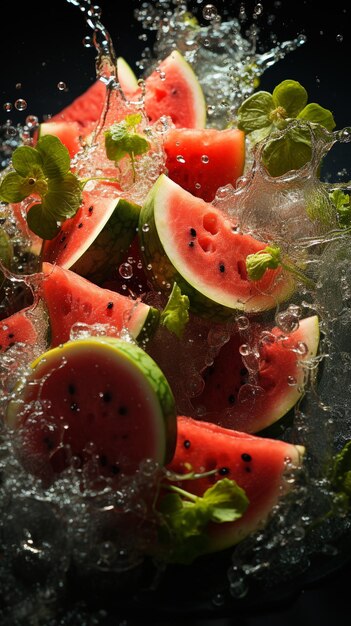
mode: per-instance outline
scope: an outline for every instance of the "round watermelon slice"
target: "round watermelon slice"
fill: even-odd
[[[261,280],[253,282],[248,279],[246,269],[246,257],[266,247],[264,243],[246,235],[237,232],[235,222],[217,208],[192,195],[163,174],[159,178],[149,193],[147,200],[140,213],[139,230],[145,265],[151,267],[150,275],[156,287],[163,291],[175,281],[189,298],[192,311],[201,316],[219,320],[228,319],[237,311],[256,312],[272,308],[289,296],[293,289],[293,282],[290,276],[286,276],[281,270],[267,270]]]
[[[270,513],[281,497],[292,486],[284,478],[284,472],[300,467],[304,451],[304,447],[277,440],[267,439],[223,428],[216,425],[197,421],[180,415],[177,419],[178,434],[176,450],[168,469],[178,474],[201,473],[218,470],[205,477],[176,482],[176,484],[191,493],[200,496],[216,482],[224,477],[233,480],[244,490],[249,501],[248,508],[242,517],[234,522],[214,523],[210,522],[208,529],[209,538],[205,552],[213,552],[233,546],[266,523]]]
[[[140,301],[135,300],[110,290],[101,288],[73,272],[48,263],[43,263],[44,278],[41,288],[41,295],[46,305],[49,314],[51,334],[51,348],[69,341],[72,325],[79,323],[88,325],[105,324],[119,332],[126,329],[136,341],[140,342],[149,338],[157,327],[160,315],[158,310]]]
[[[133,344],[114,338],[99,338],[95,337],[69,342],[42,355],[32,365],[27,380],[19,386],[16,400],[10,402],[7,414],[7,424],[17,431],[19,456],[27,470],[46,481],[51,480],[71,464],[82,466],[90,460],[97,464],[99,474],[115,479],[120,475],[129,475],[137,471],[142,460],[150,458],[161,464],[168,462],[174,453],[176,438],[176,421],[173,395],[164,376],[153,360],[140,348]]]
[[[41,255],[44,262],[56,263],[62,267],[72,270],[96,283],[101,283],[119,265],[135,235],[139,217],[140,206],[121,198],[104,197],[103,193],[95,190],[93,193],[83,192],[83,202],[75,216],[65,221],[55,238],[44,242]]]
[[[164,148],[166,155],[166,166],[168,177],[195,196],[199,197],[208,202],[213,201],[218,188],[230,184],[235,185],[236,179],[242,175],[245,161],[245,137],[243,132],[237,129],[218,130],[214,129],[203,129],[173,128],[166,133],[164,141]]]
[[[200,396],[191,400],[203,420],[207,420],[228,428],[250,433],[259,431],[274,423],[294,407],[305,392],[305,364],[316,356],[319,343],[319,324],[317,315],[300,320],[298,329],[287,335],[277,327],[268,331],[257,325],[249,344],[244,344],[254,355],[258,370],[250,378],[249,372],[245,365],[245,357],[239,352],[244,343],[239,333],[234,333],[227,343],[223,345],[213,364],[203,372],[205,386]]]

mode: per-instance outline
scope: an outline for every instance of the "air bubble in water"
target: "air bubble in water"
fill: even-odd
[[[181,155],[177,155],[176,158],[177,162],[184,164],[186,162],[185,158]]]
[[[239,331],[247,330],[248,329],[250,324],[249,319],[245,316],[239,316],[236,321],[237,322],[237,326]]]
[[[10,112],[12,109],[12,103],[8,102],[6,102],[5,104],[4,102],[3,108],[6,112]]]
[[[133,269],[131,264],[127,262],[123,263],[119,266],[119,273],[123,279],[130,279],[133,275]]]
[[[66,89],[66,83],[62,81],[59,81],[57,84],[57,86],[58,90],[62,91]]]
[[[207,164],[209,162],[209,158],[207,154],[206,156],[205,154],[201,156],[201,162],[205,164]]]
[[[17,83],[16,83],[15,87],[17,90],[21,89],[22,85],[23,84],[19,82]]]
[[[150,228],[148,223],[144,223],[142,226],[142,231],[146,233],[147,232],[149,231],[149,227]]]
[[[336,37],[336,41],[339,43],[343,42],[343,38],[344,39],[342,34],[337,34]]]
[[[209,4],[205,5],[202,12],[204,19],[211,21],[218,17],[216,16],[218,15],[216,7],[212,4]]]
[[[261,3],[257,3],[255,7],[254,6],[253,14],[254,19],[263,13],[263,5]]]
[[[23,99],[17,99],[15,102],[15,108],[20,111],[22,111],[26,109],[27,107],[27,102]]]

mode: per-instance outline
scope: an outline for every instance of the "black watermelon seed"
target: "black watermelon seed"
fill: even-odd
[[[251,471],[251,467],[249,466],[245,466],[245,471],[248,473],[252,472]]]
[[[195,228],[191,227],[193,228],[190,228],[190,234],[192,237],[196,237],[196,233],[197,235]]]
[[[73,402],[70,407],[71,410],[74,411],[78,411],[79,408],[77,403],[75,402]]]
[[[10,333],[9,335],[8,333],[8,338],[10,339],[14,338],[14,333]]]
[[[228,397],[228,400],[229,404],[234,404],[236,399],[234,394],[230,394]]]
[[[252,459],[251,455],[247,453],[243,453],[241,456],[242,460],[246,462],[250,462]]]
[[[73,384],[69,384],[68,387],[68,392],[73,395],[76,391],[76,389],[74,385]]]
[[[225,467],[223,467],[218,470],[218,473],[223,476],[228,475],[230,472],[229,468]]]
[[[122,405],[121,405],[118,410],[118,413],[121,415],[126,415],[128,411],[127,407]]]
[[[108,462],[108,460],[106,456],[104,455],[100,455],[99,457],[99,461],[102,466],[106,466]]]
[[[194,247],[194,242],[192,241],[191,240],[188,244],[189,247]]]
[[[60,240],[60,243],[63,243],[66,239],[66,235],[63,235]]]
[[[106,391],[105,393],[104,391],[102,398],[104,402],[110,402],[112,399],[112,395],[110,391]]]
[[[112,309],[114,305],[114,303],[110,301],[109,303],[108,301],[107,308],[108,309]]]
[[[120,473],[121,469],[119,465],[116,464],[111,467],[111,469],[112,473],[116,475],[116,474]]]
[[[43,441],[47,447],[49,449],[47,450],[52,450],[54,447],[54,443],[50,437],[44,437]]]
[[[191,442],[189,440],[185,440],[183,444],[186,449],[189,449],[191,445]]]
[[[83,227],[83,223],[79,223],[78,226],[79,229]]]
[[[224,273],[225,271],[225,267],[224,263],[220,263],[219,265],[219,269],[221,273]]]
[[[93,212],[93,208],[95,207],[91,206],[90,206],[88,210],[90,214],[91,213]]]

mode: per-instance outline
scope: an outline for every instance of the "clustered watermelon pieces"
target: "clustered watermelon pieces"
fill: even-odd
[[[50,325],[46,352],[30,364],[27,378],[18,383],[7,410],[7,424],[16,434],[18,456],[26,469],[48,484],[74,463],[79,469],[94,458],[98,474],[117,486],[121,477],[136,472],[144,458],[150,458],[166,470],[158,502],[161,511],[164,485],[183,487],[182,475],[191,473],[185,485],[194,498],[201,497],[225,478],[246,494],[247,507],[228,521],[209,516],[205,541],[194,556],[231,547],[263,524],[289,484],[283,478],[288,463],[296,469],[301,466],[304,450],[300,445],[262,437],[258,432],[286,414],[304,394],[306,363],[317,355],[319,336],[318,316],[304,318],[291,333],[285,333],[266,317],[293,294],[294,282],[281,268],[268,270],[262,279],[253,283],[246,274],[246,256],[264,250],[267,244],[237,230],[235,221],[212,204],[218,188],[234,183],[243,174],[245,158],[245,136],[239,129],[216,130],[206,128],[206,109],[202,91],[194,73],[178,51],[173,51],[145,81],[144,112],[151,126],[159,123],[161,116],[169,116],[171,121],[163,139],[164,169],[139,206],[116,186],[114,194],[102,181],[83,193],[83,202],[75,216],[63,222],[56,238],[41,243],[40,270],[34,277],[36,300],[47,309]],[[191,398],[192,415],[180,415],[177,384],[148,352],[150,343],[160,330],[163,306],[175,282],[188,302],[190,319],[203,321],[205,326],[230,331],[208,363],[198,366],[204,387]],[[99,80],[78,99],[39,128],[39,135],[56,134],[74,156],[90,140],[106,96],[106,86]],[[16,343],[35,343],[37,331],[23,310],[1,321],[0,342],[2,352],[11,350]],[[125,281],[115,278],[119,264],[133,266],[136,255],[142,293],[127,293]],[[119,59],[119,79],[126,98],[136,102],[141,97],[141,90],[124,61]],[[248,341],[237,328],[244,314],[252,331]],[[167,558],[177,560],[170,547]]]

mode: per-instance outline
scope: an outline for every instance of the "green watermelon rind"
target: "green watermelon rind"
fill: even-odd
[[[140,206],[121,197],[116,203],[116,199],[111,202],[116,205],[111,212],[107,211],[105,216],[108,216],[101,229],[93,239],[89,237],[89,243],[82,255],[77,258],[73,264],[70,264],[69,269],[97,284],[101,284],[107,277],[113,268],[121,262],[125,255],[136,233],[140,211]]]
[[[165,175],[161,174],[149,193],[140,212],[139,225],[138,231],[145,265],[151,267],[150,277],[156,287],[166,292],[167,286],[177,282],[183,294],[189,296],[191,312],[214,321],[224,322],[234,317],[237,312],[252,313],[258,313],[275,307],[290,296],[294,288],[293,281],[284,277],[280,291],[276,290],[274,295],[266,294],[256,295],[245,302],[239,299],[232,299],[232,305],[228,306],[229,301],[227,297],[227,304],[211,298],[198,288],[201,278],[183,267],[180,270],[176,268],[182,263],[172,249],[172,242],[167,240],[167,235],[157,219],[159,215],[164,224],[168,223],[165,217],[167,209],[167,202],[174,192],[187,194],[190,202],[193,197]],[[194,201],[199,201],[194,196]],[[186,279],[183,274],[188,274]],[[166,229],[170,228],[166,224]]]
[[[31,374],[40,373],[41,363],[46,370],[48,363],[61,363],[67,351],[88,349],[91,353],[92,349],[108,351],[114,353],[117,361],[125,364],[133,375],[138,377],[138,383],[145,388],[145,396],[150,406],[150,415],[157,423],[157,430],[160,434],[157,450],[155,451],[154,460],[162,465],[168,463],[172,458],[175,450],[177,430],[175,400],[171,389],[166,378],[154,360],[143,350],[135,344],[112,337],[90,337],[67,342],[46,352],[36,359],[30,366],[32,371],[25,380],[19,382],[14,391],[14,399],[9,402],[5,418],[7,426],[14,430],[18,424],[25,399],[26,384],[30,384]]]

